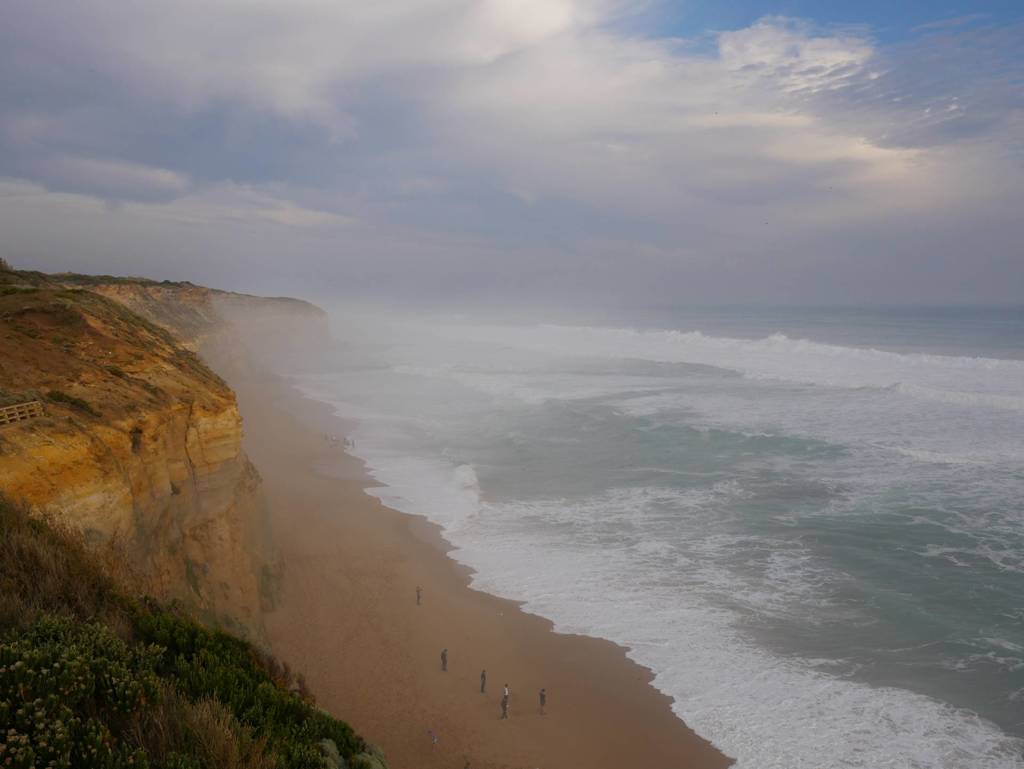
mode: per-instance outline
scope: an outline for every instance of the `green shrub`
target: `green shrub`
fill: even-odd
[[[123,616],[129,605],[120,586],[128,581],[126,561],[115,542],[101,552],[87,548],[82,533],[55,520],[32,518],[24,507],[14,504],[0,495],[0,633],[6,628],[18,629],[29,626],[43,613],[62,613],[79,620],[100,619],[114,624]]]
[[[287,667],[234,635],[204,627],[174,607],[164,607],[152,599],[130,600],[124,592],[127,575],[110,574],[119,562],[112,550],[106,560],[86,548],[80,534],[51,522],[32,518],[26,510],[0,497],[0,767],[42,767],[94,769],[323,769],[322,741],[332,740],[349,766],[383,766],[369,760],[370,748],[348,725],[331,717],[290,687],[293,679]]]
[[[47,393],[47,397],[50,401],[66,405],[96,417],[101,416],[88,402],[80,398],[75,397],[58,390],[52,390]]]
[[[193,701],[206,697],[224,704],[238,721],[267,740],[268,747],[281,758],[281,766],[291,769],[319,769],[322,765],[319,743],[326,738],[334,741],[343,757],[348,758],[363,752],[367,746],[346,723],[335,720],[295,693],[285,689],[271,675],[274,664],[244,641],[222,632],[208,630],[189,619],[161,609],[151,609],[137,614],[133,622],[136,636],[140,642],[160,647],[163,651],[157,662],[157,672],[163,677],[175,681],[179,692]]]
[[[43,617],[23,635],[0,645],[0,723],[8,726],[0,736],[0,755],[14,767],[50,766],[95,769],[147,766],[144,752],[116,739],[135,710],[156,696],[157,679],[152,671],[157,651],[137,645],[130,646],[101,625],[77,623],[67,618]]]

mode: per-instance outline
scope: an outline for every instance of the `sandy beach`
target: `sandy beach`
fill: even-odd
[[[245,446],[263,476],[271,510],[271,524],[286,569],[278,608],[267,616],[268,633],[275,653],[304,675],[321,705],[350,723],[369,740],[383,749],[393,769],[491,769],[499,767],[530,769],[620,769],[624,767],[713,769],[731,762],[673,715],[669,699],[650,686],[651,672],[628,660],[623,649],[603,640],[553,633],[549,621],[521,612],[516,604],[468,588],[469,573],[445,555],[449,547],[436,527],[425,520],[389,509],[363,491],[369,483],[362,463],[322,437],[326,434],[344,435],[346,426],[323,404],[305,399],[277,381],[233,381],[245,421]],[[501,689],[506,682],[511,690],[510,719],[501,721]],[[538,692],[543,686],[548,694],[547,715],[539,713]],[[487,670],[487,692],[480,694],[480,670]],[[441,671],[440,653],[448,648],[448,672]],[[416,604],[416,586],[422,587],[422,606]],[[439,737],[433,748],[429,730]]]

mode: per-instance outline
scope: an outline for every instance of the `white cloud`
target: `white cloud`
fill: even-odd
[[[783,18],[767,18],[745,29],[721,33],[719,40],[719,51],[722,62],[729,70],[746,70],[768,75],[782,90],[812,92],[840,88],[870,60],[874,52],[870,43],[861,36],[853,34],[814,34],[808,24]]]
[[[280,232],[330,233],[370,254],[376,237],[417,270],[430,269],[415,247],[444,233],[459,243],[448,253],[439,245],[431,257],[497,273],[535,247],[537,263],[558,258],[575,268],[592,256],[608,268],[613,247],[631,251],[632,270],[724,263],[760,269],[835,259],[835,242],[852,254],[868,233],[908,252],[915,237],[985,213],[1003,235],[1015,230],[1005,200],[1021,191],[1019,167],[1003,160],[1020,123],[1004,105],[1009,84],[948,94],[915,69],[919,55],[881,51],[864,29],[820,30],[796,19],[770,18],[718,35],[716,49],[698,54],[683,41],[624,34],[612,22],[636,3],[623,0],[154,0],[144,3],[86,0],[62,4],[12,0],[7,5],[8,37],[0,29],[0,67],[16,74],[0,83],[0,173],[33,180],[53,189],[122,201],[118,216],[137,216],[141,226],[215,227],[218,223],[243,223]]]
[[[423,67],[478,66],[530,46],[567,29],[594,21],[598,4],[577,0],[382,0],[378,2],[341,2],[334,0],[176,0],[172,2],[121,3],[110,0],[84,0],[59,6],[27,0],[16,1],[18,22],[27,34],[45,39],[72,60],[91,65],[113,80],[131,85],[139,96],[172,100],[191,110],[222,100],[237,100],[295,119],[309,119],[346,127],[344,86],[357,87],[361,80],[384,73]]]
[[[304,230],[329,230],[334,232],[354,225],[357,221],[354,217],[301,206],[276,193],[274,189],[225,183],[184,194],[169,202],[150,202],[140,201],[121,203],[111,208],[104,197],[93,194],[48,192],[43,186],[23,180],[0,177],[0,198],[8,213],[19,206],[23,212],[46,209],[49,216],[59,217],[63,214],[107,216],[113,212],[122,217],[136,217],[143,220],[177,223],[188,227],[205,226],[259,226],[268,224]],[[99,173],[111,173],[110,167],[99,165]],[[121,169],[116,169],[116,181],[122,184]],[[149,169],[142,169],[140,173],[149,181]]]
[[[107,197],[117,199],[130,198],[175,197],[186,192],[190,187],[188,177],[168,169],[116,160],[67,155],[59,155],[45,159],[44,167],[50,179],[56,180],[70,188],[88,189]]]
[[[804,94],[837,86],[872,57],[867,41],[847,35],[839,38],[813,37],[806,28],[783,21],[764,21],[742,32],[722,34],[719,56],[683,55],[668,41],[625,39],[593,28],[540,44],[525,54],[464,75],[439,108],[463,155],[501,174],[510,189],[533,200],[551,196],[583,201],[598,208],[637,216],[706,221],[708,216],[735,218],[744,206],[734,202],[725,214],[721,197],[742,198],[759,189],[771,188],[770,202],[758,195],[758,209],[783,208],[799,201],[809,212],[835,203],[817,198],[817,191],[832,185],[860,198],[862,205],[887,209],[899,201],[918,201],[921,183],[933,180],[914,162],[919,153],[875,146],[867,137],[844,130],[810,108]]]

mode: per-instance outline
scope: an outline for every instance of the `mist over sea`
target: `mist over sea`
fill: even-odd
[[[656,672],[655,686],[676,698],[675,712],[747,769],[909,768],[992,769],[1024,765],[1024,308],[766,309],[637,310],[594,325],[482,324],[466,318],[405,321],[380,317],[336,318],[337,351],[326,356],[325,372],[296,379],[301,390],[357,420],[355,449],[383,485],[371,492],[398,509],[427,516],[443,526],[457,560],[476,569],[475,587],[525,602],[526,610],[551,618],[559,631],[601,636],[630,647],[632,657]],[[551,692],[552,717],[557,717],[558,692]]]

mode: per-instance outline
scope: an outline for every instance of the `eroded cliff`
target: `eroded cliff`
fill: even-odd
[[[69,288],[67,278],[8,273],[0,286],[0,404],[36,398],[45,402],[46,416],[0,428],[0,490],[38,510],[58,514],[100,540],[119,538],[135,565],[160,596],[179,599],[216,623],[259,639],[262,610],[269,609],[278,572],[268,539],[258,473],[241,449],[242,423],[233,392],[190,348],[226,334],[224,317],[214,308],[209,290],[187,284],[96,283],[85,288]]]

